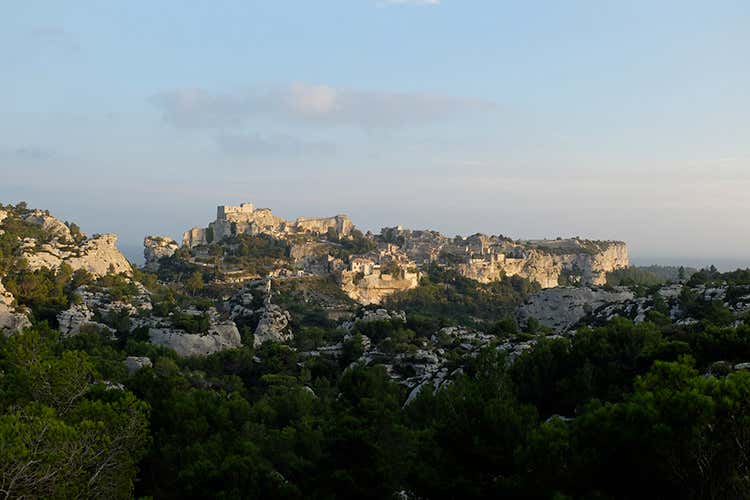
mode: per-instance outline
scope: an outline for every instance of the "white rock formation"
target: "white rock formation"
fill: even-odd
[[[74,270],[83,269],[98,277],[106,275],[111,271],[115,273],[132,273],[132,266],[116,247],[117,236],[113,234],[106,234],[96,236],[78,245],[56,241],[36,248],[36,240],[28,239],[24,242],[22,256],[28,263],[29,267],[33,270],[42,268],[57,269],[63,262],[67,264]]]
[[[166,257],[171,257],[179,248],[179,246],[175,240],[167,237],[153,236],[147,236],[144,240],[144,249],[145,265],[146,269],[153,271],[157,270],[159,266],[159,259]]]
[[[292,339],[293,335],[289,326],[291,319],[291,314],[275,304],[267,303],[254,333],[254,346],[257,347],[268,341],[281,342],[286,342]]]
[[[174,350],[178,355],[186,357],[191,356],[205,356],[225,350],[241,347],[241,339],[237,326],[233,324],[215,325],[206,334],[191,334],[181,330],[168,328],[153,328],[149,330],[150,341],[156,345],[162,345]]]
[[[372,269],[369,274],[362,274],[352,270],[341,271],[337,276],[339,284],[344,292],[351,298],[364,305],[380,304],[384,298],[397,292],[410,290],[419,286],[420,272],[411,272],[406,269],[402,269],[400,274],[396,276],[385,274],[380,269]]]
[[[171,327],[166,323],[160,323],[155,318],[151,321],[157,325],[149,327],[149,334],[150,340],[153,344],[160,345],[173,349],[179,356],[204,356],[225,350],[238,348],[242,346],[240,334],[235,323],[230,320],[224,321],[220,320],[215,310],[209,310],[210,326],[207,333],[192,334],[185,331]]]
[[[61,312],[56,316],[59,324],[59,330],[62,335],[75,335],[80,333],[81,327],[90,323],[94,315],[90,309],[84,304],[75,304],[67,310]]]
[[[47,212],[40,210],[34,210],[24,214],[22,219],[26,222],[42,226],[42,229],[46,232],[62,241],[69,241],[73,239],[69,228],[64,222],[52,216]]]
[[[628,290],[610,291],[600,289],[559,287],[544,290],[529,297],[526,302],[518,308],[517,315],[520,324],[526,323],[531,316],[536,319],[543,325],[549,327],[559,332],[564,332],[571,328],[588,314],[605,305],[616,303],[625,303],[634,299],[634,293]]]

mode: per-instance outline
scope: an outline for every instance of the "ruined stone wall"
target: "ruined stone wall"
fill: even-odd
[[[242,220],[253,213],[255,209],[253,203],[243,203],[239,206],[217,206],[217,220]]]
[[[357,273],[350,271],[342,271],[337,278],[342,289],[349,297],[358,302],[365,305],[376,304],[380,304],[383,300],[386,297],[400,291],[406,291],[415,288],[419,285],[420,273],[403,272],[398,276],[392,276],[388,274],[382,274],[378,269],[371,274],[361,277],[357,277]]]
[[[201,228],[195,227],[183,233],[183,245],[192,248],[196,246],[207,244],[206,233],[206,228]]]
[[[344,215],[336,215],[338,216],[326,218],[312,218],[302,217],[297,219],[294,225],[298,231],[326,234],[329,229],[333,229],[339,237],[348,236],[353,231],[354,226],[350,219]]]

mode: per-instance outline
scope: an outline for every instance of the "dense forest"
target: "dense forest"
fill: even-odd
[[[680,328],[658,313],[639,325],[618,317],[603,327],[582,330],[571,339],[542,340],[512,363],[491,347],[467,364],[458,380],[436,392],[424,391],[405,408],[403,387],[391,381],[381,367],[352,367],[321,358],[302,362],[293,348],[271,343],[256,350],[249,346],[203,358],[178,358],[173,352],[134,338],[111,339],[93,330],[64,340],[43,321],[21,335],[0,339],[0,443],[0,489],[9,496],[44,496],[60,498],[150,496],[156,498],[390,498],[400,492],[412,498],[478,498],[496,496],[540,498],[746,498],[748,490],[748,448],[750,444],[750,371],[728,369],[733,363],[750,360],[750,326],[726,326],[720,304],[701,312],[700,324]],[[370,335],[411,337],[420,333],[393,321],[368,326]],[[149,354],[155,364],[128,377],[121,361],[128,353]],[[712,274],[708,271],[693,276],[693,280],[747,280],[747,273]],[[43,317],[48,304],[35,298],[31,307]],[[457,302],[457,315],[468,305]]]

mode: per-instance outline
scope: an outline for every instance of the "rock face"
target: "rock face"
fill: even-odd
[[[268,341],[282,342],[286,342],[292,339],[293,335],[289,326],[291,319],[291,314],[275,304],[267,303],[264,311],[254,333],[254,346],[257,347]]]
[[[38,225],[40,225],[44,231],[57,238],[62,241],[68,241],[72,240],[72,235],[67,225],[62,221],[50,215],[46,212],[41,210],[33,210],[26,213],[22,218],[26,222]]]
[[[606,283],[606,273],[629,265],[626,243],[614,241],[594,241],[575,238],[567,239],[518,241],[499,235],[475,234],[466,238],[462,237],[448,238],[435,231],[412,231],[398,227],[383,228],[379,238],[386,242],[396,242],[401,252],[418,264],[435,263],[454,268],[467,277],[483,283],[497,281],[506,276],[519,276],[539,283],[542,288],[556,287],[564,281],[585,285],[602,285]]]
[[[365,305],[380,304],[385,297],[397,292],[411,290],[419,285],[420,274],[403,269],[395,275],[384,273],[380,270],[372,269],[369,274],[365,274],[361,271],[357,272],[349,270],[340,272],[338,276],[339,283],[343,291],[353,299]]]
[[[329,218],[316,218],[302,217],[297,219],[294,224],[295,229],[300,232],[307,232],[321,234],[327,234],[331,229],[339,237],[344,237],[349,235],[353,231],[354,226],[350,219],[345,215],[339,215]]]
[[[158,236],[147,236],[144,240],[144,247],[145,269],[152,271],[156,271],[159,266],[159,261],[161,258],[170,257],[176,252],[179,247],[176,241],[171,238]]]
[[[59,324],[59,329],[62,335],[75,335],[80,333],[81,327],[90,323],[94,315],[86,305],[82,304],[77,304],[62,312],[57,315],[57,319]]]
[[[550,288],[558,286],[564,273],[576,284],[599,286],[606,284],[606,274],[611,271],[627,267],[629,263],[627,247],[624,243],[616,242],[597,243],[597,250],[578,253],[575,247],[563,250],[571,253],[550,253],[542,249],[519,250],[509,255],[493,254],[480,258],[471,258],[465,263],[459,264],[458,269],[463,275],[483,283],[500,280],[503,276],[512,276],[517,275],[538,283],[543,288]]]
[[[208,228],[193,228],[183,233],[183,245],[191,248],[220,240],[226,237],[241,234],[255,235],[262,234],[278,237],[300,233],[327,234],[331,230],[339,238],[349,236],[355,227],[347,216],[342,215],[326,218],[299,218],[293,222],[274,215],[270,209],[264,208],[256,209],[252,203],[244,203],[239,206],[218,206],[216,220],[210,223]]]
[[[63,262],[75,270],[85,270],[98,277],[105,275],[109,272],[130,274],[132,270],[131,265],[116,247],[117,236],[113,234],[96,235],[89,239],[77,230],[72,231],[66,223],[41,210],[29,210],[17,208],[12,212],[3,211],[3,222],[9,217],[14,217],[26,223],[40,226],[42,234],[20,240],[16,255],[26,260],[30,269],[34,270],[43,268],[58,269]]]
[[[78,245],[73,245],[69,242],[54,241],[37,247],[37,242],[32,239],[25,240],[22,256],[32,270],[43,268],[57,269],[64,262],[74,270],[83,269],[98,277],[106,275],[110,272],[132,274],[132,266],[116,247],[117,236],[113,234],[105,234],[96,236]]]
[[[16,310],[13,306],[14,299],[13,295],[6,290],[0,280],[0,334],[8,335],[19,332],[26,328],[31,327],[31,323],[27,315],[22,312]]]
[[[543,325],[553,329],[558,332],[565,332],[573,327],[586,316],[600,308],[617,303],[625,303],[634,300],[634,293],[628,290],[608,291],[601,289],[560,287],[547,289],[532,295],[526,302],[518,308],[517,314],[519,323],[525,324],[531,316],[536,319]]]
[[[186,357],[191,356],[205,356],[228,349],[235,349],[241,347],[241,338],[238,330],[233,321],[212,323],[207,333],[203,334],[193,334],[177,329],[167,327],[163,328],[150,328],[149,333],[150,340],[153,344],[160,345],[173,349],[178,355]]]

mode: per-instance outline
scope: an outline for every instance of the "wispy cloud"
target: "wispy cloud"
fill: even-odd
[[[392,128],[430,123],[493,108],[494,104],[488,101],[423,93],[413,93],[357,90],[324,85],[304,83],[296,83],[285,86],[231,93],[212,93],[203,89],[178,89],[157,94],[151,100],[162,112],[165,120],[178,127],[191,128],[228,128],[237,127],[256,117],[270,117],[289,121],[295,123],[331,126],[355,126],[369,129],[380,128]]]

